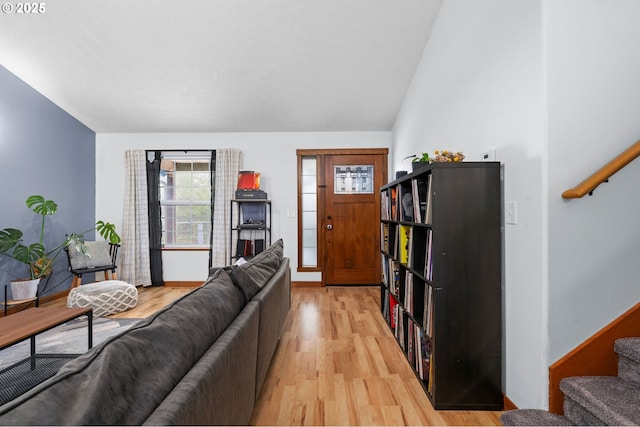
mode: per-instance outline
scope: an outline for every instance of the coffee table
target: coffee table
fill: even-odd
[[[35,307],[4,317],[0,318],[0,350],[4,349],[20,342],[30,339],[30,356],[0,371],[0,405],[12,400],[55,374],[66,362],[78,356],[78,354],[36,354],[36,335],[51,329],[73,319],[86,315],[88,331],[88,350],[93,347],[93,314],[91,308],[43,307]]]

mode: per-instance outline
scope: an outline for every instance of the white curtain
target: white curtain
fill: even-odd
[[[238,175],[242,158],[242,152],[238,149],[216,149],[216,165],[214,206],[212,230],[212,245],[211,249],[212,253],[210,267],[216,267],[228,265],[230,262],[231,251],[230,230],[231,226],[230,209],[231,200],[234,198],[237,185]]]
[[[144,150],[126,150],[125,155],[125,180],[123,226],[120,259],[121,280],[134,285],[152,286],[151,280],[149,246],[149,231],[146,164],[146,154]]]

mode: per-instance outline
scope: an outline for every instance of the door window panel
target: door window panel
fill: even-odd
[[[373,187],[374,169],[373,165],[334,165],[334,194],[373,194]]]

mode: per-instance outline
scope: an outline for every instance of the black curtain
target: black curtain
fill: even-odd
[[[210,171],[211,195],[211,221],[209,245],[209,270],[212,266],[212,261],[213,253],[212,249],[213,237],[214,212],[215,200],[215,186],[216,164],[216,150],[211,150]]]
[[[160,175],[161,155],[161,151],[147,151],[147,166],[146,170],[147,174],[148,202],[149,226],[149,248],[150,258],[151,280],[153,286],[164,286],[162,256],[162,245],[161,240],[162,234],[161,211],[159,196],[159,183]]]

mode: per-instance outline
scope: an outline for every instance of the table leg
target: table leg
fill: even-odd
[[[88,349],[91,349],[93,346],[93,315],[92,311],[87,312],[88,324]]]
[[[36,369],[35,363],[36,343],[35,339],[35,335],[30,336],[30,355],[31,355],[30,359],[31,365],[31,369],[32,371]]]

